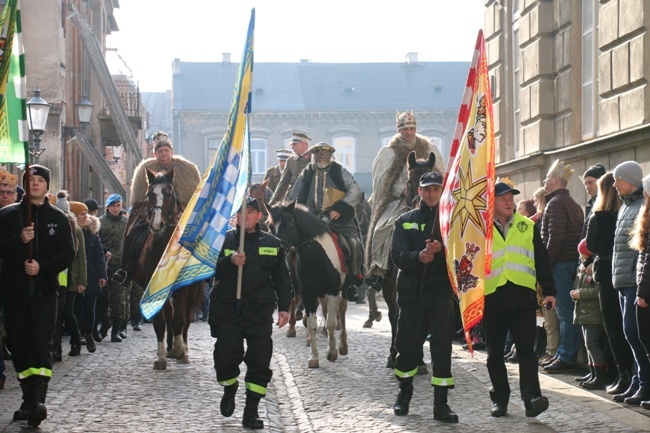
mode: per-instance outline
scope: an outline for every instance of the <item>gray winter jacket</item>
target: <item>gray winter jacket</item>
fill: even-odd
[[[620,289],[633,287],[637,287],[636,278],[636,269],[638,252],[630,247],[628,243],[631,235],[630,231],[636,218],[640,208],[643,203],[643,190],[640,188],[630,195],[622,196],[623,204],[618,212],[614,243],[612,263],[612,271],[613,285],[615,289]]]

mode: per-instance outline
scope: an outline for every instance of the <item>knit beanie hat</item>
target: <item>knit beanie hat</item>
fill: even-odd
[[[579,244],[578,247],[578,251],[580,254],[588,257],[592,255],[592,254],[588,249],[586,245],[586,239],[582,239]]]
[[[614,178],[622,179],[624,181],[636,187],[642,187],[643,172],[642,168],[638,162],[634,161],[626,161],[616,166],[614,170]]]
[[[34,164],[29,167],[29,175],[31,176],[36,175],[40,176],[44,178],[46,182],[49,191],[50,180],[51,176],[50,170],[46,167],[36,164]],[[27,172],[23,172],[22,184],[25,185],[27,178]]]
[[[82,202],[72,201],[69,203],[70,209],[76,216],[79,216],[84,211],[88,212],[88,207]]]
[[[70,204],[67,199],[67,191],[62,190],[62,191],[57,192],[56,197],[56,202],[55,204],[57,208],[58,208],[67,214],[70,212]]]
[[[85,199],[83,203],[87,206],[87,210],[90,212],[94,211],[98,211],[99,207],[98,202],[92,198]]]
[[[598,179],[606,173],[606,169],[605,168],[601,163],[597,163],[597,164],[590,166],[584,173],[582,178],[591,177]]]

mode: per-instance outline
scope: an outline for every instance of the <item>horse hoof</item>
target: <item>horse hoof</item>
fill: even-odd
[[[182,364],[188,364],[190,363],[189,356],[185,354],[180,358],[177,361],[177,363]]]
[[[296,337],[296,332],[295,328],[289,328],[286,333],[286,336],[290,338],[292,338]]]
[[[328,361],[333,362],[335,362],[337,360],[338,356],[338,354],[336,353],[328,353],[327,357]]]
[[[347,345],[345,346],[343,346],[339,347],[339,354],[343,356],[349,355],[348,354],[348,349]]]
[[[155,361],[154,364],[154,369],[157,370],[166,370],[166,365],[167,365],[166,361]]]
[[[185,353],[186,352],[182,351],[181,352],[177,354],[172,352],[173,356],[172,357],[177,360],[177,361],[182,359],[185,355]]]
[[[175,357],[172,351],[170,350],[169,349],[166,353],[166,358],[172,359],[176,358]]]
[[[308,368],[319,368],[319,360],[317,359],[310,359],[308,362]]]
[[[376,316],[375,314],[375,319],[373,319],[377,322],[380,322],[382,318],[382,315],[380,311],[377,311]]]
[[[306,327],[307,327],[307,317],[305,316],[302,320],[303,326]]]

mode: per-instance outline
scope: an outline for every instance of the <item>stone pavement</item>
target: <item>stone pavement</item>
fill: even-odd
[[[525,418],[523,403],[519,398],[516,365],[510,365],[513,391],[507,417],[495,418],[490,417],[489,380],[485,366],[485,354],[477,351],[473,358],[456,343],[454,347],[453,370],[457,385],[450,393],[450,405],[460,417],[460,424],[446,425],[432,420],[433,393],[429,375],[416,376],[415,391],[409,416],[396,418],[391,411],[398,387],[391,370],[385,367],[390,335],[386,307],[381,308],[385,318],[368,330],[361,326],[367,315],[367,304],[352,304],[349,309],[347,318],[350,353],[334,362],[325,360],[325,336],[319,336],[320,369],[307,369],[309,350],[305,343],[306,329],[298,325],[298,338],[286,338],[284,328],[274,330],[275,353],[272,363],[274,374],[267,396],[260,406],[260,414],[265,423],[265,432],[428,432],[433,430],[501,432],[505,431],[550,432],[650,432],[650,411],[638,408],[632,409],[612,402],[604,392],[593,393],[572,385],[573,375],[551,376],[541,374],[542,389],[551,402],[549,410],[537,418]],[[241,427],[244,398],[243,386],[238,394],[235,414],[230,418],[223,418],[218,411],[222,388],[216,383],[212,359],[213,341],[207,323],[195,322],[190,329],[191,364],[181,365],[171,360],[166,371],[153,371],[156,346],[152,325],[145,324],[142,332],[130,331],[128,339],[121,343],[101,342],[93,355],[83,350],[81,357],[64,357],[64,362],[56,364],[47,402],[49,416],[40,427],[41,432],[233,432],[250,431]],[[12,414],[20,402],[20,390],[16,381],[9,379],[5,390],[0,391],[0,432],[21,432],[27,427],[25,422],[11,423]],[[13,377],[13,369],[9,365],[8,376]]]

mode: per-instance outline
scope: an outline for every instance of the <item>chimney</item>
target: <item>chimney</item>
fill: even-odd
[[[418,53],[416,52],[410,52],[406,54],[405,59],[406,63],[409,64],[417,64],[418,62]]]
[[[231,53],[222,53],[222,62],[225,63],[230,63],[231,61]]]

